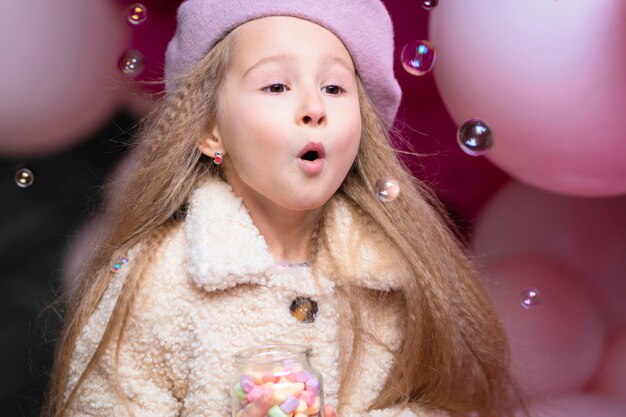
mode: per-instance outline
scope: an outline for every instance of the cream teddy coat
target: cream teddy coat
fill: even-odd
[[[318,273],[316,280],[307,265],[285,266],[276,262],[242,202],[221,179],[209,179],[194,191],[190,199],[186,220],[169,236],[156,253],[155,260],[143,278],[120,350],[119,383],[132,411],[136,417],[201,416],[230,416],[230,388],[236,369],[232,354],[242,349],[269,343],[298,343],[312,346],[314,353],[310,363],[322,374],[325,401],[337,405],[339,345],[351,340],[351,335],[339,334],[337,322],[342,319],[337,310],[333,278]],[[334,255],[341,260],[342,275],[367,288],[386,290],[395,288],[409,276],[384,240],[357,220],[348,204],[336,195],[329,203],[335,215],[328,229]],[[380,391],[392,363],[392,355],[373,343],[367,341],[359,375],[343,417],[446,417],[447,413],[424,409],[416,405],[406,409],[397,407],[369,412],[365,411]],[[70,416],[127,416],[126,408],[115,392],[112,378],[115,353],[111,346],[104,354],[94,370],[89,373],[70,409]],[[75,385],[100,340],[128,271],[133,267],[134,249],[127,254],[129,262],[120,269],[79,337],[71,360],[67,394]],[[394,305],[375,308],[364,303],[361,310],[365,327],[393,348],[399,347],[401,318]],[[313,323],[301,322],[292,317],[289,306],[296,296],[309,297],[317,302],[319,311]]]

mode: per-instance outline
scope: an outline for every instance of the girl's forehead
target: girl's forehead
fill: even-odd
[[[354,72],[354,66],[350,54],[339,38],[326,28],[310,21],[288,16],[272,16],[253,20],[243,24],[234,31],[235,45],[233,59],[239,65],[248,67],[265,58],[279,57],[279,61],[287,61],[302,58],[313,58],[317,57],[342,63]],[[269,61],[277,61],[277,59],[269,59]]]

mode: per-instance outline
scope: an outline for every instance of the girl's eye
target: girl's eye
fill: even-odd
[[[266,86],[262,91],[268,91],[271,93],[280,93],[286,91],[286,85],[281,83],[277,83]],[[324,87],[329,94],[336,95],[340,94],[346,90],[340,85],[336,85],[332,84]]]
[[[325,87],[329,93],[335,95],[337,95],[343,92],[345,92],[345,90],[342,86],[338,85],[330,85]],[[329,88],[330,90],[329,92],[328,90]]]
[[[278,93],[283,92],[282,88],[286,87],[284,84],[280,83],[276,83],[266,87],[263,89],[264,91],[269,89],[269,92],[274,93]]]

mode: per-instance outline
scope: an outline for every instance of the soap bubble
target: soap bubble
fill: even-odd
[[[138,25],[144,22],[147,18],[147,8],[143,5],[139,3],[136,3],[129,7],[127,14],[127,21],[134,25]]]
[[[479,156],[484,154],[492,148],[493,144],[493,133],[490,127],[483,121],[479,119],[471,119],[463,123],[464,124],[457,130],[457,140],[462,150],[466,153],[473,156]]]
[[[540,301],[539,291],[535,288],[526,288],[522,291],[521,298],[521,304],[524,308],[529,309],[536,307]]]
[[[423,40],[415,40],[406,44],[403,48],[401,54],[401,58],[402,64],[405,70],[412,75],[421,76],[431,71],[435,64],[436,58],[436,54],[434,46],[429,41]]]
[[[121,58],[120,63],[120,68],[123,73],[130,78],[134,78],[138,76],[143,71],[144,65],[144,58],[142,54],[137,50],[131,49]]]
[[[34,180],[34,175],[32,171],[26,168],[21,168],[16,172],[15,177],[15,182],[18,187],[23,188],[28,188],[33,184]]]
[[[128,264],[128,260],[125,256],[121,256],[116,259],[115,259],[111,265],[111,271],[114,272],[118,272],[127,262]]]
[[[423,0],[422,3],[422,8],[428,11],[432,10],[434,8],[438,5],[438,0]]]
[[[375,187],[376,193],[377,198],[381,201],[386,202],[390,202],[394,200],[399,196],[400,188],[397,180],[391,177],[387,177],[381,179],[377,182]]]

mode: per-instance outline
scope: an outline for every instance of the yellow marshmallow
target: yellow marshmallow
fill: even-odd
[[[307,409],[308,407],[306,402],[302,400],[299,400],[299,403],[295,411],[298,413],[304,413]]]
[[[263,373],[258,372],[254,372],[252,373],[253,379],[255,384],[259,385],[263,384]]]
[[[284,390],[277,389],[273,391],[274,398],[280,403],[284,402],[287,398],[289,394]]]
[[[301,393],[305,388],[305,384],[301,382],[297,382],[295,383],[290,383],[288,387],[286,389],[289,394],[296,396],[296,395]]]

